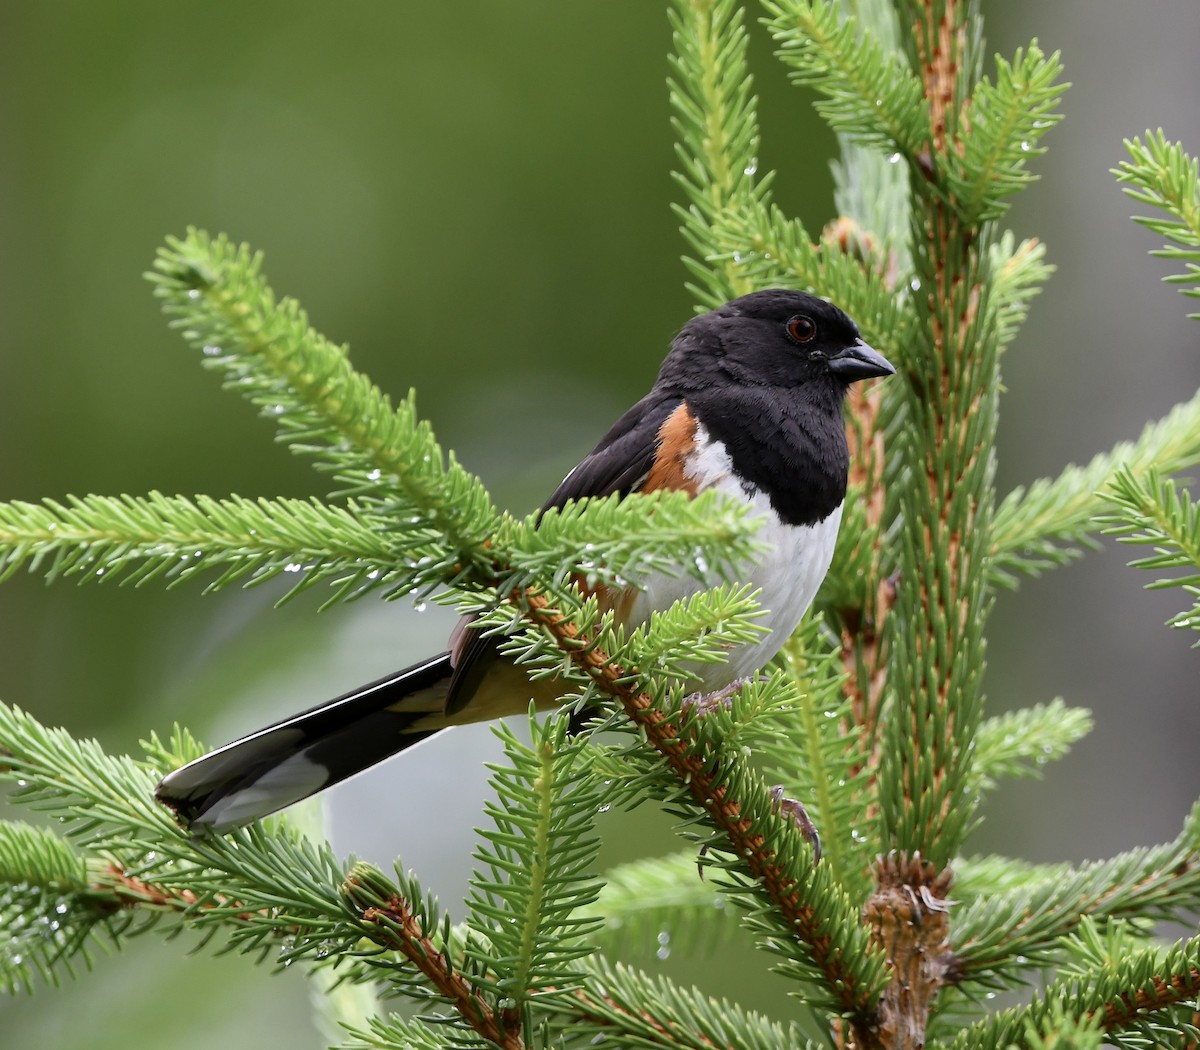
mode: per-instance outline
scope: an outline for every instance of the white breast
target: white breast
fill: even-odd
[[[840,506],[825,519],[812,526],[785,525],[770,504],[769,497],[754,489],[749,494],[733,476],[731,461],[723,443],[711,440],[704,427],[698,424],[695,436],[696,451],[687,460],[684,473],[701,491],[712,487],[734,498],[749,501],[760,523],[755,539],[766,548],[754,561],[741,564],[732,582],[750,585],[759,590],[758,601],[765,614],[759,622],[770,630],[759,642],[734,649],[727,663],[719,665],[696,665],[692,668],[703,680],[702,689],[711,691],[758,670],[771,659],[795,629],[814,598],[831,563],[841,518]],[[703,584],[693,576],[669,577],[657,574],[647,579],[631,610],[633,624],[644,622],[653,610],[668,608],[673,602],[726,581],[715,574]]]

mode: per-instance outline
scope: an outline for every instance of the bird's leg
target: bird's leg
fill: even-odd
[[[752,679],[748,677],[740,677],[718,690],[708,693],[697,692],[690,694],[682,699],[681,708],[685,711],[691,711],[700,717],[708,714],[720,706],[728,707],[734,694]]]
[[[784,785],[778,785],[771,789],[771,795],[777,813],[789,818],[813,848],[814,862],[821,860],[821,844],[818,831],[801,801],[784,797]]]

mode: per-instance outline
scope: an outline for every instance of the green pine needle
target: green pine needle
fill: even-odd
[[[824,97],[815,106],[834,130],[858,142],[901,154],[912,161],[929,141],[928,111],[922,104],[922,85],[896,52],[885,49],[867,25],[844,15],[840,4],[819,0],[765,0],[766,23],[779,46],[778,56],[792,71],[792,78],[798,83],[812,86]]]
[[[1097,518],[1107,506],[1102,494],[1123,466],[1136,475],[1155,469],[1167,475],[1200,463],[1200,393],[1180,404],[1159,421],[1147,425],[1136,442],[1124,442],[1093,458],[1085,467],[1070,465],[1056,478],[1042,478],[1030,485],[1013,490],[998,506],[993,526],[991,572],[995,582],[1014,587],[1020,575],[1034,575],[1079,557],[1081,546],[1093,546],[1098,526]]]
[[[1195,502],[1171,480],[1161,478],[1153,468],[1141,479],[1126,467],[1117,472],[1109,489],[1100,495],[1118,509],[1117,514],[1102,516],[1099,520],[1106,534],[1115,535],[1122,543],[1154,546],[1155,554],[1132,561],[1133,567],[1157,571],[1182,569],[1185,575],[1159,578],[1146,586],[1151,589],[1179,587],[1195,599],[1192,608],[1176,615],[1168,621],[1170,627],[1200,631],[1200,503]]]
[[[191,228],[184,239],[170,239],[147,276],[171,321],[193,348],[202,351],[205,366],[223,373],[226,387],[237,391],[277,423],[280,438],[296,452],[314,456],[320,469],[332,472],[342,496],[353,496],[380,528],[415,527],[432,530],[468,562],[478,559],[496,515],[483,484],[450,457],[446,460],[427,423],[417,419],[413,395],[396,406],[350,364],[347,348],[335,346],[308,326],[307,316],[293,299],[277,300],[261,273],[262,254]]]
[[[1072,934],[1085,916],[1140,921],[1169,920],[1193,924],[1200,909],[1200,841],[1196,836],[1197,815],[1193,812],[1183,833],[1173,842],[1151,848],[1140,848],[1072,870],[1033,872],[1028,883],[1010,881],[1011,889],[982,895],[963,908],[955,917],[955,949],[958,965],[966,980],[986,984],[1011,984],[1030,980],[1038,969],[1064,960],[1064,938]]]
[[[154,491],[145,497],[69,497],[64,501],[0,504],[0,581],[24,567],[44,574],[49,582],[63,577],[80,583],[116,581],[135,586],[160,579],[170,587],[199,576],[208,577],[207,593],[233,583],[254,587],[281,576],[297,580],[280,603],[324,580],[337,586],[333,601],[382,589],[391,598],[454,572],[454,554],[426,530],[381,532],[366,525],[354,504],[344,509],[316,501],[166,496]]]
[[[1200,161],[1186,152],[1180,143],[1169,143],[1161,128],[1156,133],[1147,131],[1144,140],[1137,138],[1124,141],[1131,158],[1112,171],[1132,199],[1165,212],[1169,218],[1138,216],[1133,220],[1171,242],[1168,246],[1151,252],[1153,256],[1183,262],[1184,271],[1164,278],[1165,282],[1187,286],[1180,288],[1181,293],[1190,297],[1200,297]],[[1200,320],[1200,312],[1188,315]]]
[[[480,831],[482,842],[473,856],[482,866],[473,873],[468,926],[479,937],[469,941],[466,958],[479,967],[478,986],[488,988],[520,1011],[534,997],[567,993],[581,976],[577,961],[593,951],[586,939],[596,931],[600,921],[583,911],[595,902],[601,885],[593,873],[600,842],[593,823],[605,797],[603,783],[586,775],[577,758],[587,742],[567,738],[569,719],[560,715],[540,725],[530,714],[531,744],[523,745],[506,725],[495,730],[504,743],[509,767],[495,767],[490,783],[497,796],[484,807],[493,824]]]
[[[1046,151],[1037,143],[1062,117],[1053,110],[1068,85],[1056,83],[1062,71],[1058,52],[1046,57],[1033,42],[1026,50],[1019,49],[1011,63],[997,55],[995,82],[985,77],[974,87],[969,114],[969,132],[962,135],[963,154],[951,151],[950,181],[955,202],[965,222],[978,223],[1000,218],[1006,208],[1005,199],[1038,177],[1027,169],[1028,161]]]
[[[1067,707],[1061,699],[1056,698],[1048,704],[1039,704],[985,720],[981,725],[975,741],[976,749],[974,771],[984,787],[990,787],[999,779],[1037,778],[1046,764],[1064,757],[1074,743],[1090,732],[1093,725],[1091,713],[1084,709]]]

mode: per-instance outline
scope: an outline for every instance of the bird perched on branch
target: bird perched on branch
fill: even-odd
[[[807,293],[779,289],[754,292],[691,320],[679,331],[649,393],[624,414],[548,498],[544,510],[584,498],[676,488],[694,495],[711,488],[748,503],[761,520],[756,536],[762,547],[753,561],[737,565],[736,582],[756,586],[766,631],[756,640],[731,650],[728,661],[701,668],[702,689],[716,692],[765,665],[791,634],[810,605],[831,563],[846,492],[849,458],[841,407],[851,382],[893,374],[892,364],[863,341],[854,322],[836,306]],[[526,711],[531,697],[551,704],[561,692],[552,681],[534,682],[498,652],[496,641],[463,620],[451,635],[447,651],[240,739],[178,769],[160,781],[156,794],[186,825],[226,830],[269,814],[339,782],[447,727]],[[601,592],[600,603],[629,629],[707,585],[683,571],[675,576],[655,572],[637,588]]]

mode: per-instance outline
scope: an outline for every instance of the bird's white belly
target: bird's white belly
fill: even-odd
[[[732,649],[725,664],[691,664],[688,668],[700,676],[705,692],[720,688],[736,678],[752,674],[770,660],[790,636],[813,601],[832,560],[842,513],[841,505],[816,525],[787,525],[780,521],[767,496],[757,490],[749,500],[760,523],[755,539],[763,548],[752,560],[739,563],[727,579],[711,569],[702,581],[692,574],[671,577],[657,573],[646,579],[631,608],[633,625],[645,622],[654,609],[666,609],[674,602],[725,582],[750,585],[758,591],[757,601],[764,614],[758,621],[767,630],[757,642]],[[701,489],[714,488],[738,500],[747,500],[747,493],[733,475],[730,460],[722,444],[709,439],[700,426],[696,436],[697,451],[687,462],[686,473]]]

